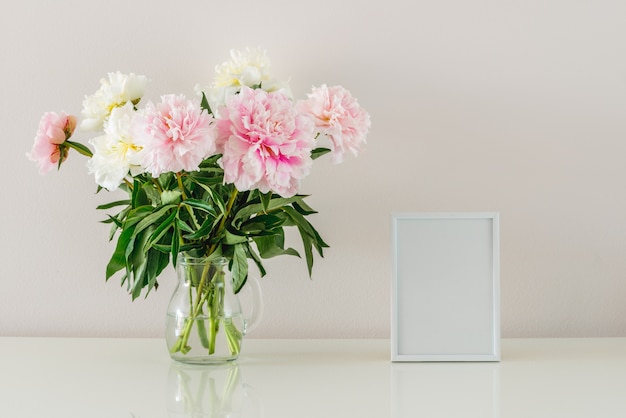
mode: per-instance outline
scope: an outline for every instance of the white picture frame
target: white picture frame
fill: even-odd
[[[392,250],[393,260],[392,299],[391,360],[395,362],[408,361],[500,361],[500,269],[499,214],[495,212],[464,212],[442,213],[392,213]]]

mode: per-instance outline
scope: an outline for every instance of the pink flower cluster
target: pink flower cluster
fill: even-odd
[[[225,182],[234,183],[238,190],[258,189],[264,193],[271,191],[285,197],[296,195],[301,180],[309,173],[312,164],[311,151],[314,145],[314,125],[308,116],[298,112],[289,98],[280,91],[270,93],[260,89],[254,90],[244,86],[238,94],[229,97],[224,108],[220,110],[220,118],[218,122],[218,141]]]
[[[39,126],[31,152],[27,154],[28,158],[36,163],[39,168],[40,174],[44,174],[58,166],[60,160],[62,163],[67,157],[67,150],[61,146],[65,141],[71,137],[76,127],[77,121],[76,117],[72,115],[68,115],[63,112],[59,114],[52,112],[46,112],[40,120]]]
[[[259,189],[262,193],[272,192],[287,198],[296,195],[303,178],[309,174],[312,164],[311,151],[318,146],[317,139],[320,133],[329,138],[333,161],[341,162],[348,151],[356,156],[364,144],[371,124],[369,115],[346,89],[339,86],[329,87],[323,85],[312,90],[307,99],[294,103],[284,90],[269,91],[242,86],[239,92],[226,97],[225,104],[218,108],[217,119],[210,113],[205,111],[197,100],[190,100],[182,95],[164,95],[158,103],[149,102],[141,111],[129,106],[126,113],[116,108],[103,123],[105,135],[91,141],[92,145],[99,144],[89,166],[99,185],[113,191],[127,176],[145,172],[157,177],[163,173],[198,170],[201,162],[212,155],[221,154],[220,164],[224,171],[224,182],[234,184],[239,191]],[[49,112],[43,115],[29,159],[36,161],[42,174],[48,172],[66,158],[69,147],[61,145],[73,134],[77,122],[74,116]],[[79,146],[72,141],[71,147]]]
[[[348,90],[340,86],[329,87],[324,85],[313,89],[312,93],[308,95],[308,100],[299,103],[299,108],[313,117],[317,129],[328,137],[331,143],[333,162],[342,162],[345,152],[349,151],[356,156],[366,141],[366,136],[371,125],[370,116],[358,103]]]
[[[199,104],[187,99],[181,95],[166,95],[161,98],[161,102],[157,104],[148,103],[145,109],[139,112],[133,121],[133,133],[135,144],[143,148],[139,155],[141,159],[140,163],[143,168],[155,177],[167,172],[191,171],[196,170],[201,162],[216,151],[216,134],[213,116],[202,110]]]

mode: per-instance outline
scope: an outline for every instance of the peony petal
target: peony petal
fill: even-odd
[[[263,90],[242,87],[240,94],[228,98],[218,120],[218,143],[222,144],[223,152],[221,163],[225,173],[225,182],[232,183],[240,190],[249,190],[257,188],[263,193],[270,191],[287,197],[295,194],[302,178],[308,174],[312,160],[310,154],[314,144],[314,125],[308,117],[299,113],[290,99],[282,91],[270,93]]]
[[[66,140],[66,136],[64,131],[63,129],[56,126],[49,126],[47,130],[46,131],[46,135],[50,143],[58,145],[62,144]]]

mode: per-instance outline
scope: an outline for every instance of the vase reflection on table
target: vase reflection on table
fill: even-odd
[[[169,372],[167,382],[168,400],[167,405],[169,418],[208,418],[225,417],[258,418],[264,416],[262,404],[252,387],[244,382],[238,364],[234,362],[208,367],[200,367],[172,361]]]

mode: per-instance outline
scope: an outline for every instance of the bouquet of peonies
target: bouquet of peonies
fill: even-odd
[[[27,157],[36,162],[42,174],[61,166],[72,149],[87,157],[87,168],[94,176],[99,190],[124,190],[125,198],[98,207],[112,212],[104,222],[111,224],[110,240],[117,236],[117,245],[106,269],[106,280],[119,273],[134,300],[146,288],[146,295],[158,285],[157,277],[171,263],[175,266],[180,256],[225,258],[232,273],[234,291],[238,292],[246,282],[249,258],[265,274],[261,259],[287,254],[299,256],[298,250],[285,246],[284,227],[295,227],[299,232],[309,273],[313,265],[313,248],[321,257],[327,245],[306,217],[315,213],[298,191],[301,180],[310,173],[313,160],[328,153],[335,162],[341,162],[347,152],[356,155],[364,144],[371,119],[346,89],[339,86],[314,88],[305,100],[294,100],[287,85],[271,78],[266,52],[259,49],[232,51],[230,60],[216,67],[216,80],[206,88],[197,87],[198,97],[193,99],[174,94],[162,96],[159,102],[138,106],[149,81],[144,75],[109,73],[95,93],[84,98],[80,130],[102,132],[88,141],[91,148],[71,139],[79,122],[75,116],[64,113],[46,113],[41,120],[32,150]],[[326,148],[319,143],[327,138]]]

